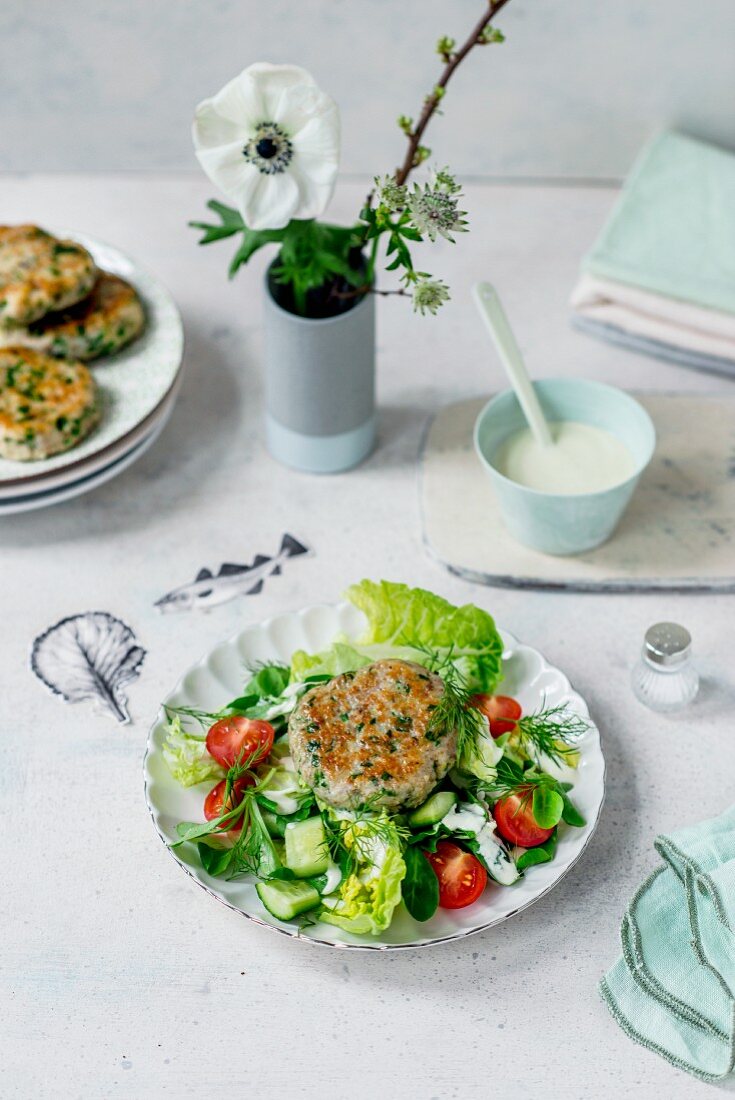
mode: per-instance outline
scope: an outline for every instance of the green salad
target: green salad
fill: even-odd
[[[497,693],[501,677],[502,642],[490,614],[474,606],[455,607],[434,593],[400,584],[365,580],[349,588],[345,597],[363,612],[368,626],[359,641],[339,637],[322,653],[293,652],[289,665],[265,664],[251,671],[240,695],[213,714],[187,707],[167,708],[168,730],[162,754],[173,777],[183,786],[206,785],[202,822],[181,822],[174,847],[195,844],[203,869],[213,877],[252,877],[263,906],[279,921],[326,922],[359,936],[383,934],[401,903],[416,921],[428,921],[438,909],[459,909],[474,904],[487,888],[510,887],[535,865],[554,859],[559,830],[586,824],[570,798],[579,757],[576,745],[589,723],[563,706],[525,714],[516,699]]]

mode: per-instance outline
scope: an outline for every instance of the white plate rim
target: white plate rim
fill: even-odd
[[[4,502],[0,499],[0,519],[5,516],[20,514],[53,506],[78,497],[101,486],[125,471],[147,452],[160,436],[168,421],[173,410],[170,406],[142,439],[136,441],[135,445],[127,450],[102,468],[86,474],[79,479],[50,490],[20,496]]]
[[[162,703],[148,732],[143,760],[144,798],[155,832],[169,855],[194,883],[221,904],[242,918],[273,932],[314,946],[340,950],[381,952],[417,950],[464,939],[495,927],[529,908],[552,891],[581,859],[597,829],[605,800],[606,765],[600,742],[599,730],[591,718],[589,732],[596,738],[590,748],[596,748],[601,766],[599,799],[594,819],[587,822],[588,833],[569,862],[547,886],[515,909],[474,927],[460,929],[450,934],[407,943],[386,943],[376,939],[362,943],[322,939],[282,925],[272,924],[253,913],[247,912],[219,894],[203,881],[180,859],[159,827],[150,795],[151,776],[148,768],[149,758],[156,752],[153,739],[156,728],[165,716]],[[325,603],[308,605],[296,611],[286,612],[251,622],[239,630],[215,644],[182,674],[173,689],[166,694],[166,699],[178,694],[187,677],[197,669],[203,668],[216,650],[237,645],[238,640],[249,631],[259,628],[269,632],[281,620],[296,618],[325,609],[336,612],[348,607],[343,601],[336,604]],[[583,697],[574,690],[565,674],[546,660],[538,650],[519,641],[515,635],[496,624],[503,641],[503,655],[520,645],[539,659],[542,671],[557,673],[580,713],[589,719],[589,710]]]
[[[63,467],[57,471],[49,471],[48,475],[33,480],[25,492],[25,482],[13,483],[11,492],[9,483],[0,483],[0,515],[6,502],[10,505],[17,502],[72,487],[84,479],[103,472],[135,450],[143,440],[148,439],[151,434],[168,421],[180,393],[184,372],[180,371],[171,388],[156,408],[142,421],[121,439],[108,445],[101,451],[89,456],[73,466]]]

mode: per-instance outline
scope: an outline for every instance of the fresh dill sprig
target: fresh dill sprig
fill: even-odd
[[[226,840],[223,834],[229,830],[241,827],[240,835],[227,850],[227,858],[220,858],[218,870],[212,873],[222,874],[226,870],[230,871],[229,877],[247,871],[254,873],[267,873],[280,864],[257,803],[256,798],[267,786],[273,774],[273,768],[263,775],[256,774],[255,768],[260,750],[259,746],[246,756],[242,752],[226,774],[222,803],[223,811],[218,817],[204,823],[182,822],[176,827],[179,838],[172,847],[188,841]],[[247,785],[238,790],[245,780]],[[217,849],[222,852],[221,843]]]
[[[227,709],[217,712],[208,712],[195,707],[185,706],[178,706],[164,705],[164,710],[170,721],[171,716],[177,716],[181,718],[189,718],[197,722],[202,729],[207,729],[221,718],[229,716]]]
[[[465,678],[457,667],[454,645],[443,652],[410,640],[408,644],[423,655],[425,668],[441,677],[445,686],[445,691],[430,720],[427,735],[430,740],[437,739],[453,729],[457,731],[457,758],[462,755],[463,750],[470,750],[486,729],[486,723],[480,712],[473,704],[474,692],[468,688]],[[560,764],[577,753],[576,743],[590,727],[590,723],[580,715],[568,710],[564,703],[521,717],[516,728],[521,746],[527,751],[531,745],[538,754],[544,754],[555,763]]]
[[[244,668],[246,672],[253,676],[262,671],[271,670],[285,673],[289,671],[289,667],[281,662],[273,660],[264,660],[244,664]]]
[[[302,914],[297,919],[297,938],[310,928],[316,926],[319,922],[315,914],[316,910],[313,909]]]
[[[486,724],[480,712],[472,706],[473,691],[468,687],[460,671],[451,663],[451,659],[448,655],[433,671],[442,678],[444,686],[444,692],[431,714],[426,733],[427,739],[436,741],[452,731],[456,733],[457,743],[456,754],[458,759],[466,751],[470,751],[484,731]]]
[[[579,740],[590,727],[590,722],[580,715],[568,710],[564,703],[522,717],[516,725],[522,746],[527,750],[529,744],[533,746],[538,753],[542,753],[557,764],[564,763],[565,759],[576,754],[577,750],[576,745]]]
[[[453,642],[446,650],[440,650],[405,636],[400,636],[398,642],[422,654],[425,660],[422,662],[427,669],[443,677],[446,670],[450,668],[456,671],[453,661],[453,656],[455,647]]]
[[[485,722],[477,709],[472,706],[473,690],[469,688],[464,676],[455,663],[456,657],[454,643],[441,651],[407,637],[405,644],[422,655],[422,663],[427,670],[439,676],[444,684],[444,691],[440,700],[433,710],[427,726],[426,737],[428,741],[438,741],[455,730],[457,738],[456,757],[460,757],[465,750],[470,751],[485,729]]]
[[[250,788],[243,799],[244,809],[241,832],[233,845],[228,874],[229,879],[248,873],[263,878],[267,878],[280,867],[281,863],[257,802],[254,789]]]
[[[349,818],[331,819],[327,810],[322,815],[326,845],[332,860],[340,866],[345,877],[355,873],[361,863],[367,863],[372,859],[375,842],[402,848],[406,846],[411,832],[406,826],[396,822],[384,812],[377,801],[381,796],[375,795]]]

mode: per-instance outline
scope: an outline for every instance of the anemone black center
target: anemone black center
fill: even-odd
[[[256,149],[258,155],[265,159],[269,159],[276,155],[278,147],[271,137],[263,137],[257,142]]]

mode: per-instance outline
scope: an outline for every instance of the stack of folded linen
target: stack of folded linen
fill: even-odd
[[[658,838],[654,845],[664,861],[641,886],[628,906],[621,928],[623,954],[603,979],[599,989],[615,1020],[631,1038],[686,1071],[706,1081],[719,1081],[735,1069],[735,806],[721,816]]]
[[[688,366],[735,375],[735,154],[679,134],[666,132],[655,137],[642,151],[596,244],[582,262],[580,279],[571,297],[574,327],[625,347]]]

